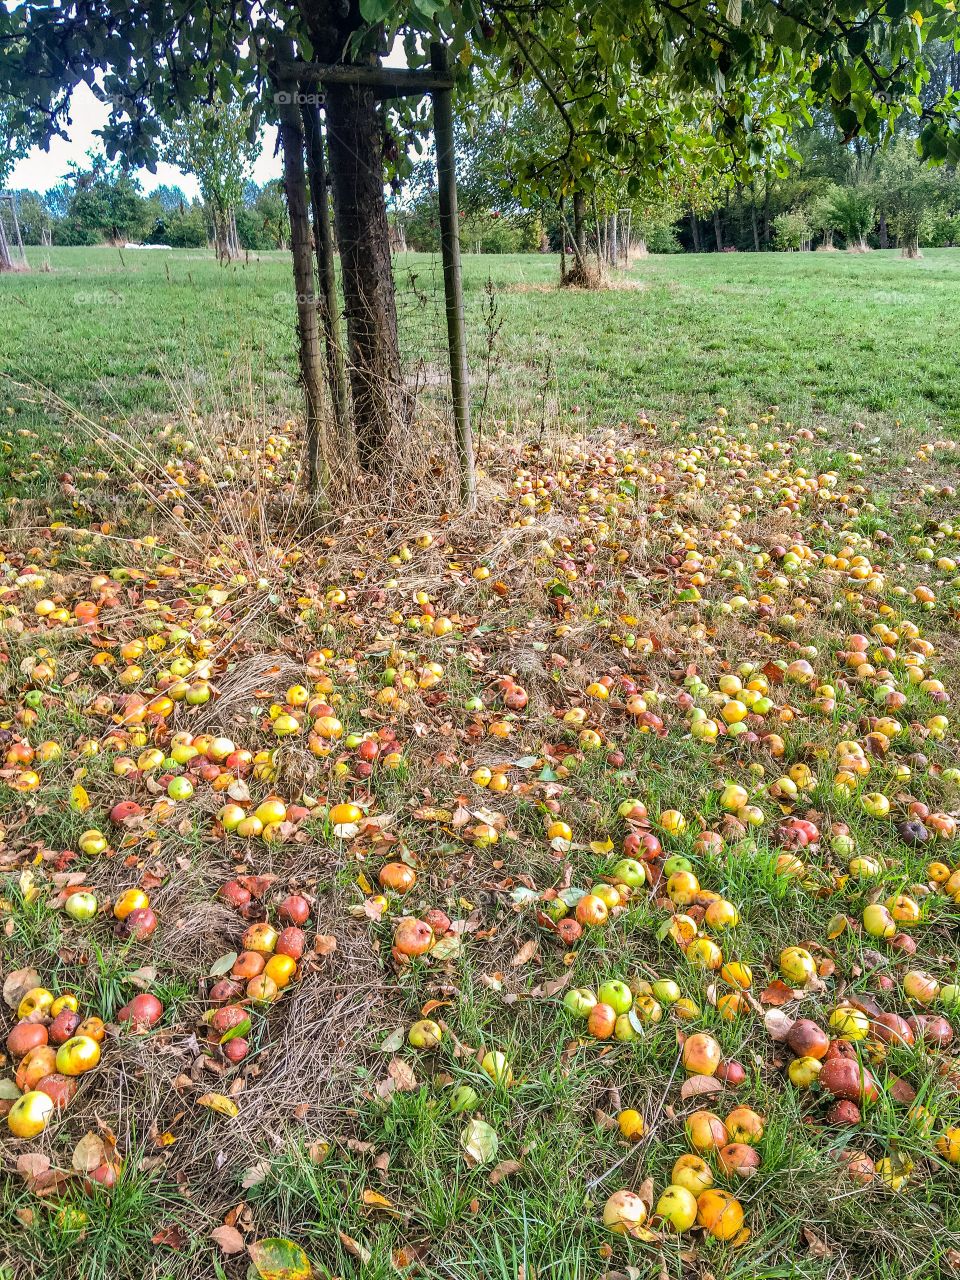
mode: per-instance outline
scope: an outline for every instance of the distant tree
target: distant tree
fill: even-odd
[[[151,192],[151,196],[158,200],[163,211],[168,213],[178,210],[187,208],[191,202],[181,188],[177,185],[160,184]]]
[[[250,112],[238,102],[227,103],[218,99],[211,103],[197,102],[187,114],[163,128],[164,152],[168,160],[196,177],[202,194],[212,212],[215,245],[218,257],[230,259],[240,253],[236,219],[237,210],[242,206],[249,172],[260,153],[262,144],[259,134],[254,129]]]
[[[42,195],[34,191],[24,190],[14,193],[17,201],[20,230],[25,245],[38,246],[49,243],[54,223],[54,219]]]
[[[94,243],[100,239],[115,241],[141,238],[149,228],[149,210],[141,192],[139,183],[120,163],[110,164],[103,155],[91,154],[89,170],[74,165],[67,180],[72,189],[64,221],[70,226],[64,229],[63,243]]]
[[[810,203],[807,212],[812,233],[823,237],[823,248],[830,249],[834,248],[833,241],[836,230],[834,211],[834,201],[839,189],[836,185],[831,183],[820,191]]]
[[[944,203],[944,188],[940,175],[924,164],[917,153],[915,142],[908,136],[900,135],[880,154],[877,170],[877,202],[900,246],[902,256],[912,258],[920,257],[920,240],[932,230],[935,218]]]
[[[864,251],[867,247],[866,238],[873,227],[877,216],[873,192],[865,185],[838,188],[827,207],[827,216],[832,227],[844,237],[848,248]]]

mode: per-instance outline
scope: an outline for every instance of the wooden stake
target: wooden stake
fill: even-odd
[[[476,482],[470,418],[469,383],[460,255],[458,203],[456,181],[452,93],[450,88],[440,88],[433,91],[435,141],[436,145],[440,226],[456,448],[459,473],[461,502],[468,510],[476,506]],[[448,49],[444,44],[434,43],[430,45],[432,68],[439,80],[450,77]]]

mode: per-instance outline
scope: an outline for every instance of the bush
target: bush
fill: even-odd
[[[676,227],[672,225],[661,224],[651,230],[646,239],[646,246],[649,253],[654,254],[672,254],[682,252],[682,246],[678,237]]]
[[[102,243],[102,237],[94,228],[84,225],[74,217],[68,217],[55,223],[52,230],[52,244],[56,246],[71,247],[90,246]]]
[[[932,220],[927,243],[932,247],[951,247],[960,245],[960,212],[954,213],[939,212]]]
[[[775,246],[782,251],[794,251],[802,249],[809,244],[812,233],[809,221],[803,210],[793,209],[776,215],[773,220]]]
[[[206,219],[201,207],[195,205],[182,209],[178,209],[157,219],[153,229],[146,238],[148,243],[168,244],[176,248],[202,248],[207,246],[209,238]]]

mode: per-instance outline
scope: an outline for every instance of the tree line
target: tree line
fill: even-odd
[[[119,164],[111,164],[102,157],[93,156],[87,166],[76,166],[58,185],[43,193],[27,190],[14,191],[22,237],[26,245],[82,246],[129,242],[169,245],[174,248],[203,248],[215,244],[217,236],[217,211],[203,198],[190,199],[178,186],[162,185],[145,194],[139,181]],[[283,249],[289,245],[289,222],[280,182],[271,181],[260,186],[249,180],[243,184],[239,205],[233,211],[237,251]]]

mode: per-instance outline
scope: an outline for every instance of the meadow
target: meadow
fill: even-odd
[[[960,252],[687,256],[644,258],[598,293],[558,290],[555,257],[464,257],[482,500],[475,514],[389,504],[373,483],[310,535],[299,520],[299,410],[288,261],[269,253],[222,268],[208,254],[35,249],[34,270],[0,285],[0,980],[0,1280],[283,1280],[418,1277],[434,1280],[934,1279],[960,1270],[960,863],[957,622],[960,617],[960,386],[955,376]],[[443,321],[436,260],[413,254],[397,260],[402,332],[411,379],[443,403]]]

